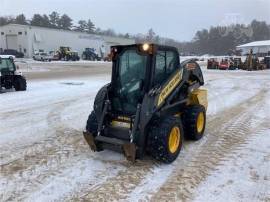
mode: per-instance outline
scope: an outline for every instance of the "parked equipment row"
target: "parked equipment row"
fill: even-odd
[[[54,60],[55,61],[59,60],[68,61],[78,61],[82,58],[83,60],[96,61],[102,61],[100,60],[107,61],[111,61],[110,57],[109,55],[104,57],[103,55],[101,56],[99,56],[99,55],[94,48],[85,48],[85,50],[83,52],[81,57],[80,57],[78,52],[77,51],[73,51],[70,47],[61,47],[56,51],[52,51],[48,52],[48,53],[43,51],[39,51],[34,54],[33,59],[39,61],[49,61],[49,62]]]
[[[239,69],[251,71],[253,70],[257,70],[270,69],[270,56],[265,56],[264,58],[260,59],[255,55],[251,53],[246,57],[246,58],[244,62],[242,61],[241,57],[236,57],[224,58],[220,61],[219,62],[217,58],[212,58],[208,59],[207,64],[207,69],[211,69],[230,70],[234,70]]]

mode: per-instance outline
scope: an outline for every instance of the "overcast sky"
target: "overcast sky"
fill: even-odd
[[[104,29],[111,28],[118,32],[125,33],[146,33],[148,29],[152,27],[156,33],[162,36],[176,39],[180,41],[191,40],[197,30],[204,28],[208,28],[213,25],[221,25],[228,24],[232,22],[248,23],[253,19],[264,20],[270,23],[270,0],[0,0],[0,15],[15,15],[23,13],[29,18],[35,13],[46,14],[56,11],[62,14],[66,12],[75,22],[81,19],[91,19],[97,27]]]

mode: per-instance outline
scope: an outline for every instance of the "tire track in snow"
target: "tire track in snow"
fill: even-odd
[[[211,171],[215,170],[215,168],[223,162],[233,157],[234,154],[245,145],[248,139],[257,128],[250,128],[250,124],[255,120],[251,119],[253,112],[262,109],[261,103],[263,101],[265,90],[262,90],[261,92],[246,103],[241,105],[226,112],[219,119],[215,119],[208,124],[208,131],[212,130],[213,132],[209,135],[207,140],[204,145],[207,147],[202,148],[194,154],[191,157],[184,165],[182,164],[176,169],[167,181],[156,193],[150,201],[162,201],[166,200],[173,201],[184,201],[191,200],[193,197],[196,189],[201,182],[207,178]],[[233,118],[231,120],[225,121],[227,117]],[[262,126],[266,123],[259,123],[259,126]],[[218,125],[224,126],[220,128],[217,128]]]
[[[68,106],[74,102],[79,99],[71,99],[62,101],[48,104],[36,106],[31,109],[21,110],[21,113],[28,115],[18,119],[21,121],[19,124],[26,124],[25,118],[26,119],[32,114],[34,118],[40,112],[42,115],[36,118],[34,123],[36,128],[36,125],[42,125],[42,128],[35,132],[34,136],[41,136],[41,138],[33,141],[33,143],[23,144],[25,140],[20,138],[18,142],[16,135],[13,135],[15,139],[9,140],[8,144],[2,143],[1,147],[4,149],[1,152],[1,156],[2,156],[0,165],[8,164],[17,160],[22,157],[20,153],[18,159],[17,159],[10,155],[17,154],[19,150],[24,155],[28,155],[30,151],[34,154],[35,148],[41,148],[44,144],[45,146],[53,141],[53,135],[55,138],[55,132],[52,128],[48,128],[47,119],[48,114],[54,111],[60,112],[61,111],[56,109],[63,109]],[[23,133],[29,133],[33,131],[29,131],[29,127],[31,127],[33,123],[30,123],[27,127],[26,131],[22,129],[20,132]],[[18,118],[17,114],[9,114],[14,119]],[[52,110],[50,108],[54,107]],[[15,128],[20,128],[19,126]],[[26,135],[32,135],[28,134]]]
[[[90,182],[94,184],[94,185],[81,189],[87,191],[88,191],[89,194],[84,195],[80,195],[80,194],[85,193],[86,192],[80,192],[80,186],[78,186],[78,188],[75,192],[74,198],[76,202],[77,200],[75,199],[86,200],[91,197],[93,198],[90,194],[93,194],[92,190],[96,190],[97,192],[101,194],[101,197],[106,195],[103,193],[108,189],[109,190],[107,195],[105,196],[109,196],[109,197],[102,200],[107,200],[110,198],[121,199],[125,200],[134,189],[134,187],[139,186],[143,179],[145,179],[146,174],[148,174],[152,172],[158,164],[155,164],[151,161],[141,161],[137,162],[140,164],[141,162],[141,165],[137,166],[139,172],[138,173],[136,169],[132,169],[133,165],[132,166],[123,162],[126,160],[120,161],[115,161],[108,159],[109,160],[104,160],[104,156],[97,154],[93,154],[89,152],[91,154],[89,155],[83,156],[83,158],[93,158],[94,162],[90,161],[94,164],[100,161],[101,161],[106,164],[111,164],[109,165],[111,166],[106,167],[107,170],[100,170],[105,173],[102,176],[106,175],[108,171],[109,170],[109,172],[112,164],[116,165],[122,163],[125,169],[131,171],[120,170],[120,173],[124,175],[124,178],[120,177],[119,178],[120,174],[114,173],[115,177],[111,176],[105,183],[97,178],[93,178],[98,181],[96,185],[93,181]],[[47,181],[49,176],[53,177],[48,180],[54,180],[55,180],[54,176],[58,174],[59,174],[60,171],[55,171],[55,173],[51,172],[53,173],[48,172],[48,175],[44,175],[43,178],[39,179],[39,183],[37,183],[33,185],[29,185],[31,189],[36,185],[37,189],[44,188],[44,181]],[[237,113],[241,113],[241,110],[237,110],[236,108],[232,108],[236,110],[235,112],[229,109],[230,113],[226,113],[227,117],[224,115],[221,116],[225,119],[217,121],[217,123],[221,123],[226,121],[225,120],[229,121],[232,117],[237,116]],[[26,172],[27,170],[23,173],[20,174],[23,175],[24,179],[27,179],[29,174],[31,178],[31,172]],[[82,140],[82,144],[81,146],[86,148],[87,147],[87,149],[83,150],[84,154],[88,152],[89,150],[87,146]],[[187,156],[188,157],[192,157],[193,152],[191,150],[191,153],[188,152],[183,154]],[[62,167],[56,166],[56,169],[65,169],[68,164],[66,164]],[[203,140],[199,143],[195,143],[196,145],[198,144],[203,146],[205,141],[206,140]],[[59,118],[55,117],[51,119],[51,123],[53,123]],[[22,186],[26,185],[26,189],[29,189],[28,184],[20,184],[19,182],[18,186],[22,185]],[[29,195],[29,190],[24,190],[26,191],[23,196],[25,196]],[[71,130],[68,132],[72,133],[82,133],[79,131],[73,131]],[[80,161],[83,159],[81,158],[73,158],[74,162],[76,160]],[[185,151],[186,150],[190,150],[191,147],[184,146]],[[73,184],[73,178],[70,178],[72,186],[77,186]],[[179,161],[181,160],[181,154],[180,157],[177,163],[183,163],[183,162]],[[32,175],[33,179],[29,180],[36,180],[35,175]],[[102,190],[102,185],[107,185],[107,187],[106,187]],[[42,144],[40,144],[41,150],[44,149]],[[35,169],[42,166],[37,165],[37,168],[34,168],[34,173],[35,171],[36,173]],[[74,179],[75,183],[76,182],[80,182],[79,180]],[[60,180],[58,185],[62,186],[61,185],[61,180]],[[66,181],[62,181],[63,187],[65,182]],[[38,198],[39,195],[32,195]],[[63,126],[62,126],[64,130],[68,130]],[[135,180],[130,183],[130,179]],[[76,192],[79,192],[79,195],[78,195],[76,195]],[[144,168],[144,164],[146,164],[146,168]],[[14,177],[14,179],[16,183],[16,177]],[[63,140],[63,142],[64,142],[69,140]],[[73,166],[76,166],[76,164],[72,164]],[[116,188],[112,188],[109,186],[112,186]],[[70,143],[73,144],[79,144],[77,143]],[[211,121],[208,123],[212,123],[212,119]],[[119,188],[119,194],[117,188]],[[136,174],[138,179],[137,181],[136,176]],[[47,190],[45,186],[45,191]],[[11,200],[12,198],[14,196],[11,196]],[[72,168],[71,170],[75,168],[73,167]],[[1,191],[0,191],[1,194],[3,192]],[[61,152],[61,148],[59,151]],[[45,165],[45,169],[47,169],[46,167]],[[23,189],[21,193],[24,191]],[[116,195],[115,197],[112,195]],[[54,141],[53,138],[52,141]],[[131,175],[131,177],[128,176]],[[223,113],[218,113],[221,114]],[[185,166],[186,164],[184,163]],[[108,181],[113,181],[111,182]],[[101,184],[98,183],[103,183]]]
[[[75,201],[79,199],[83,201],[85,200],[92,201],[100,201],[109,199],[115,201],[123,200],[129,197],[129,193],[130,195],[136,187],[140,185],[145,178],[145,176],[152,173],[159,163],[155,164],[150,161],[138,161],[141,163],[140,166],[133,165],[129,167],[124,171],[122,171],[116,176],[110,179],[105,183],[93,189],[88,190],[87,193],[89,193],[73,199]],[[220,123],[225,123],[231,120],[232,117],[237,117],[238,115],[246,110],[246,108],[241,106],[246,103],[254,103],[258,102],[257,97],[263,93],[261,91],[251,98],[251,101],[245,101],[234,107],[230,110],[223,112],[219,113],[219,117],[213,119],[208,123],[210,124],[209,128],[216,126],[216,120]],[[191,155],[195,155],[198,151],[194,147],[193,150],[189,149],[184,153],[188,156],[183,157],[189,159]],[[181,165],[183,165],[182,153],[176,161]],[[202,144],[200,145],[201,149],[204,145],[207,145],[207,140]],[[190,145],[194,143],[189,142]],[[189,148],[190,146],[184,146]]]
[[[1,187],[6,187],[4,194],[6,199],[17,196],[16,198],[23,194],[26,194],[27,191],[25,187],[28,187],[29,191],[33,188],[40,186],[41,182],[51,175],[53,175],[59,171],[59,167],[71,158],[85,152],[88,148],[84,141],[83,142],[81,131],[68,128],[61,124],[61,111],[63,110],[72,103],[73,103],[78,99],[73,99],[56,104],[48,115],[48,125],[55,130],[55,134],[40,142],[34,143],[34,144],[23,149],[23,156],[11,162],[1,165],[1,176],[4,176],[0,180]],[[7,151],[10,152],[16,152],[16,147],[13,151]],[[15,186],[18,189],[13,190]]]
[[[205,137],[201,140],[197,142],[191,141],[185,141],[181,152],[179,156],[169,169],[166,164],[165,168],[161,165],[153,170],[159,170],[155,172],[156,176],[150,173],[149,178],[142,181],[140,185],[128,196],[127,201],[142,200],[142,201],[149,200],[154,196],[162,185],[166,182],[166,178],[168,178],[163,176],[168,176],[172,175],[175,171],[175,169],[185,169],[190,163],[190,159],[193,159],[195,155],[199,154],[206,146],[208,149],[208,142],[215,143],[218,137],[211,137],[208,131],[213,129],[211,128],[216,128],[216,125],[220,125],[219,129],[234,119],[240,114],[246,110],[242,107],[249,101],[244,101],[238,105],[233,107],[228,110],[222,111],[214,116],[209,116],[207,123],[205,134]],[[262,93],[260,92],[250,99],[256,99],[256,97]],[[215,149],[211,150],[214,154]]]
[[[80,191],[81,195],[79,195],[69,200],[74,201],[104,201],[108,200],[113,201],[118,201],[125,198],[128,193],[129,193],[136,188],[140,182],[144,179],[146,173],[150,172],[153,167],[155,163],[153,160],[146,160],[144,161],[138,161],[134,164],[130,163],[127,164],[129,164],[125,169],[121,171],[115,176],[111,178],[110,178],[104,183],[89,190],[90,189],[88,189],[86,194],[81,194],[84,193]]]
[[[72,192],[76,193],[76,189],[88,188],[99,184],[109,177],[115,175],[128,164],[124,158],[118,160],[119,154],[116,154],[117,158],[111,158],[107,159],[103,152],[96,154],[89,151],[89,147],[85,142],[82,136],[82,131],[67,128],[62,122],[61,117],[61,113],[69,104],[74,102],[74,100],[69,100],[69,101],[56,106],[52,109],[48,116],[48,123],[51,128],[55,130],[55,134],[45,141],[36,143],[30,147],[25,148],[30,154],[13,162],[2,166],[4,173],[5,179],[0,180],[1,187],[8,187],[2,193],[2,197],[3,201],[11,199],[28,200],[28,196],[33,199],[34,198],[47,201],[46,199],[54,199],[54,197],[60,197],[74,195]],[[63,196],[52,193],[49,197],[48,193],[57,186],[66,187],[65,190],[61,189],[61,193]],[[80,168],[80,177],[73,172],[79,168]],[[69,179],[69,186],[63,183],[67,181]],[[113,171],[110,173],[105,172],[107,169]],[[94,166],[91,165],[99,165],[99,170]],[[62,176],[66,174],[66,178]],[[113,156],[110,152],[110,157]],[[88,183],[92,184],[90,187]]]
[[[23,146],[23,147],[19,145],[14,145],[14,147],[12,148],[7,149],[7,151],[5,151],[7,154],[8,157],[8,153],[15,153],[18,151],[22,151],[24,154],[23,161],[27,160],[29,158],[26,156],[34,157],[34,156],[38,157],[40,154],[41,156],[43,151],[44,153],[44,147],[46,152],[46,148],[51,147],[51,145],[54,146],[53,143],[57,138],[57,135],[53,131],[51,135],[46,139],[39,142],[36,142],[30,145]],[[65,105],[67,106],[71,103],[75,101],[76,100],[70,100],[66,101],[55,104],[55,106],[51,111],[49,114],[53,112],[52,111],[55,113],[59,112],[63,109]],[[5,171],[5,166],[7,166],[19,161],[23,159],[19,158],[10,162],[2,163],[1,165],[3,170],[4,169]],[[69,131],[73,129],[71,129],[66,129],[66,131]],[[63,136],[64,135],[64,131],[63,133],[59,137]],[[79,132],[77,131],[72,131],[76,133],[75,134]],[[5,154],[6,153],[3,153],[3,157]],[[55,126],[51,127],[54,128]],[[30,157],[29,160],[31,160]]]

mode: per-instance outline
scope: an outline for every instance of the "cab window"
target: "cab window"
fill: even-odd
[[[138,102],[141,100],[143,95],[141,91],[142,90],[143,82],[145,79],[145,74],[147,62],[147,56],[139,54],[136,49],[130,48],[132,49],[127,49],[122,52],[119,56],[117,67],[117,74],[115,90],[115,97],[113,100],[113,109],[117,111],[133,114],[136,112]]]
[[[155,62],[156,66],[154,76],[154,85],[160,84],[164,83],[167,79],[167,78],[171,76],[174,71],[178,68],[178,58],[177,53],[176,53],[172,51],[158,51],[157,53]]]
[[[15,70],[14,63],[10,60],[12,59],[5,59],[7,58],[3,59],[3,57],[0,61],[0,70],[5,70],[14,71]]]

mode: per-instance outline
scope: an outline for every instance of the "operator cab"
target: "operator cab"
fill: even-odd
[[[16,67],[14,63],[14,56],[1,55],[0,58],[0,69],[1,75],[5,75],[7,74],[14,73],[16,71]]]
[[[161,46],[150,44],[135,44],[137,45],[123,46],[116,46],[112,47],[113,74],[112,75],[112,86],[115,86],[112,90],[112,107],[115,112],[125,115],[133,115],[135,114],[138,103],[142,103],[145,94],[154,88],[159,89],[175,71],[180,69],[179,55],[177,49],[172,47]]]

